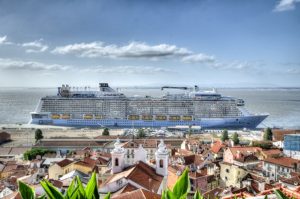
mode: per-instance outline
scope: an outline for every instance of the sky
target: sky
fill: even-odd
[[[55,87],[65,83],[74,86],[96,86],[100,82],[107,82],[114,86],[150,86],[173,85],[197,85],[205,87],[300,87],[300,0],[193,0],[125,0],[121,1],[113,0],[62,0],[34,1],[0,0],[0,87]]]

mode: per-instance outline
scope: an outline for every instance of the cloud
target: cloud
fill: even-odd
[[[145,43],[136,42],[132,42],[127,45],[122,46],[114,45],[115,44],[110,45],[106,45],[102,42],[94,42],[90,43],[78,43],[64,46],[56,47],[51,53],[58,54],[74,54],[80,57],[87,57],[91,58],[100,57],[125,58],[156,58],[174,56],[180,56],[180,57],[191,54],[191,52],[185,48],[180,48],[174,45],[163,44],[155,45],[150,46]]]
[[[2,37],[0,37],[0,44],[4,44],[7,40],[7,36],[6,35]]]
[[[295,4],[299,2],[300,2],[300,0],[280,0],[274,9],[275,12],[279,12],[291,10],[295,9]]]
[[[116,66],[108,67],[102,66],[98,66],[96,67],[92,67],[85,69],[82,70],[82,72],[104,73],[108,73],[117,74],[115,73],[122,74],[152,74],[165,73],[169,73],[174,72],[174,71],[163,68],[158,67],[142,66]]]
[[[26,48],[26,52],[29,53],[34,53],[45,52],[48,48],[48,46],[42,43],[43,40],[41,39],[39,40],[34,40],[36,41],[21,44],[22,47]]]
[[[8,59],[1,59],[0,57],[0,69],[8,71],[59,71],[66,70],[70,69],[70,66],[66,66],[55,64],[47,64],[39,62],[29,61],[16,60]]]
[[[6,45],[13,44],[13,43],[8,41],[7,38],[7,36],[5,35],[1,37],[0,35],[0,45],[5,44]]]
[[[199,63],[208,62],[214,62],[215,60],[214,56],[211,56],[203,54],[199,53],[201,54],[194,54],[186,56],[181,59],[182,62],[189,63],[197,63],[201,62]]]
[[[286,72],[290,74],[299,75],[300,73],[300,69],[296,68],[298,69],[294,68],[291,68],[286,71]]]
[[[48,64],[39,62],[31,61],[16,60],[8,59],[4,59],[0,58],[0,70],[11,71],[26,71],[33,72],[31,71],[43,72],[47,74],[47,72],[64,71],[69,71],[79,73],[83,72],[96,73],[100,73],[123,74],[151,74],[168,73],[175,72],[165,68],[158,67],[142,66],[90,66],[80,67],[71,66],[56,64]]]

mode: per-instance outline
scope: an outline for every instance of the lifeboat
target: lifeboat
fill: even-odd
[[[143,115],[142,118],[142,120],[153,120],[153,116],[151,115]]]
[[[86,114],[82,117],[85,119],[93,119],[93,115],[91,114]]]
[[[163,115],[156,115],[155,119],[158,120],[167,120],[167,116]]]
[[[71,117],[71,115],[69,114],[62,114],[62,117],[60,118],[65,119],[70,119]]]
[[[180,120],[180,116],[176,115],[174,116],[169,116],[169,120],[172,121],[179,121]]]
[[[139,120],[139,115],[129,115],[128,118],[130,120]]]
[[[182,116],[182,120],[185,121],[191,121],[192,120],[192,116]]]
[[[95,119],[103,119],[103,116],[101,115],[95,115]]]
[[[60,119],[60,117],[61,119],[60,114],[52,114],[51,117],[53,119]]]

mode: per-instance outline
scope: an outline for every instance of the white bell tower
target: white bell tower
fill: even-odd
[[[119,138],[118,137],[114,145],[114,148],[111,153],[112,163],[112,169],[111,171],[113,174],[116,173],[123,171],[125,165],[124,158],[125,154],[125,150],[121,145]]]
[[[160,143],[158,146],[158,149],[155,154],[156,158],[156,173],[163,176],[167,176],[168,174],[168,158],[169,156],[167,148],[166,150],[166,145],[165,145],[163,140],[161,138]]]

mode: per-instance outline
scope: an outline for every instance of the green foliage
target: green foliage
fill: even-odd
[[[195,194],[194,195],[193,199],[204,199],[203,194],[202,196],[198,190],[197,190]]]
[[[45,180],[41,181],[40,183],[47,195],[47,198],[52,199],[64,199],[64,197],[60,192],[60,191],[55,188],[49,181]]]
[[[226,130],[223,130],[222,134],[221,139],[223,142],[227,140],[229,140],[228,131],[229,130],[224,129]]]
[[[23,199],[35,199],[35,191],[30,187],[26,184],[21,181],[18,181],[18,183],[20,194],[22,198]]]
[[[239,136],[237,132],[236,131],[233,135],[232,140],[234,142],[234,146],[235,145],[239,144],[240,140],[239,141]]]
[[[35,132],[35,138],[36,142],[44,138],[43,135],[42,131],[40,130],[42,129],[36,129]]]
[[[269,149],[273,147],[273,146],[272,142],[268,141],[253,141],[252,144],[252,146],[257,147],[259,147],[263,149]]]
[[[268,127],[268,128],[265,129],[263,137],[264,141],[272,141],[273,137],[272,129]]]
[[[279,190],[275,190],[274,192],[277,198],[280,199],[292,199],[295,197],[289,197],[287,196]]]
[[[138,130],[138,135],[137,136],[138,138],[142,138],[146,137],[146,132],[145,134],[144,128],[143,130],[142,128]]]
[[[24,153],[24,155],[23,155],[25,160],[30,160],[35,159],[37,155],[41,155],[42,156],[49,152],[53,153],[52,152],[54,151],[50,151],[46,149],[36,148],[32,148],[34,149],[29,150]]]
[[[108,128],[104,128],[103,132],[102,133],[103,136],[109,136],[110,135],[109,130]]]
[[[47,199],[100,199],[100,196],[98,192],[98,183],[96,175],[96,173],[93,173],[86,187],[84,188],[78,176],[75,177],[71,183],[66,192],[65,195],[61,194],[59,190],[52,185],[49,181],[45,180],[41,181],[41,183],[40,183],[44,190],[47,196]],[[33,189],[24,183],[20,181],[19,182],[19,191],[22,197],[22,199],[41,199],[46,197],[44,196],[38,197],[40,198],[35,197],[35,193]],[[110,199],[110,193],[109,193],[103,198],[106,199]]]

